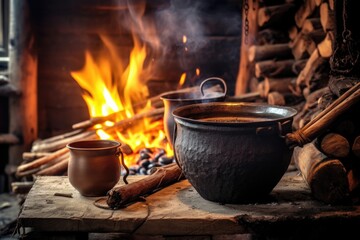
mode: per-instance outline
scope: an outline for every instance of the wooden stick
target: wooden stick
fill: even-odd
[[[65,154],[69,152],[69,149],[65,147],[57,151],[50,155],[46,156],[43,157],[33,161],[33,162],[28,163],[21,165],[17,168],[17,175],[22,173],[23,172],[39,167],[44,164],[48,163],[53,160],[60,157]]]
[[[296,144],[300,146],[304,145],[304,143],[312,141],[316,137],[323,131],[333,123],[337,118],[339,116],[345,112],[360,100],[360,82],[359,82],[337,99],[301,129],[300,129],[293,133],[289,133],[286,138],[286,140],[289,146]]]
[[[58,176],[63,174],[63,173],[67,171],[69,159],[69,156],[68,156],[59,162],[51,166],[41,170],[34,175],[41,176]]]
[[[22,156],[24,161],[25,161],[29,162],[42,157],[47,156],[53,154],[49,152],[24,152]]]
[[[309,186],[314,197],[319,200],[329,204],[343,203],[349,197],[349,187],[345,168],[339,160],[335,159],[330,159],[316,148],[315,144],[313,142],[307,144],[302,147],[295,147],[292,158],[298,169],[300,170],[303,177]]]
[[[133,202],[137,200],[141,197],[152,193],[176,182],[184,178],[181,170],[176,163],[172,163],[165,167],[160,167],[152,174],[145,178],[135,182],[129,184],[114,188],[108,192],[107,204],[113,209],[118,209],[124,207],[128,204]]]

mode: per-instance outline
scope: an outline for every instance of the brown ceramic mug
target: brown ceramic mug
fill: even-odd
[[[88,140],[86,141],[78,141],[70,143],[66,147],[70,149],[70,158],[68,168],[68,173],[69,181],[73,187],[79,191],[81,195],[89,197],[100,196],[104,196],[108,191],[114,187],[119,180],[120,176],[120,163],[119,156],[124,157],[120,149],[120,142],[109,140]]]

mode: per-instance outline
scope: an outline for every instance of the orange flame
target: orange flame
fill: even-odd
[[[139,41],[137,37],[133,35],[134,46],[130,54],[129,64],[125,67],[120,57],[116,54],[117,50],[108,38],[100,36],[105,46],[100,55],[96,57],[88,51],[85,52],[85,64],[82,70],[71,72],[71,76],[75,79],[84,91],[82,95],[89,109],[89,113],[91,117],[106,116],[115,112],[117,121],[134,116],[137,112],[148,110],[152,107],[149,101],[147,105],[141,109],[134,109],[134,103],[145,102],[149,94],[146,84],[145,74],[151,71],[151,65],[144,66],[147,51],[146,46]],[[163,124],[161,120],[155,122],[145,118],[143,122],[125,132],[117,132],[111,135],[103,130],[102,127],[114,125],[114,122],[108,121],[102,124],[98,124],[93,128],[97,129],[98,136],[102,139],[116,139],[129,145],[134,152],[146,147],[150,148],[155,147],[160,147],[166,149],[168,156],[173,153],[165,140],[166,138],[163,129]],[[128,156],[125,160],[128,165],[134,163],[136,156]]]

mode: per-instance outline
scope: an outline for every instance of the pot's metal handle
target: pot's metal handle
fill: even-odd
[[[124,176],[123,175],[123,180],[125,184],[128,184],[127,178],[129,174],[129,170],[126,164],[125,165],[124,155],[121,149],[121,144],[117,149],[116,154],[120,159],[121,164],[124,168],[126,172]]]
[[[286,138],[286,134],[290,132],[291,131],[286,128],[288,128],[287,125],[291,123],[292,120],[290,119],[283,122],[278,121],[276,125],[275,125],[263,127],[257,127],[256,130],[255,129],[257,135],[267,135],[276,133],[282,138]]]
[[[176,139],[177,135],[177,125],[175,122],[173,133],[173,152],[175,161],[179,167],[181,169],[182,169],[179,163],[176,155],[175,144]]]
[[[200,89],[201,93],[204,97],[205,94],[204,91],[204,86],[207,82],[212,81],[218,81],[222,84],[224,92],[223,91],[224,97],[227,93],[227,86],[225,80],[221,78],[217,77],[212,77],[208,78],[202,81],[200,85]]]

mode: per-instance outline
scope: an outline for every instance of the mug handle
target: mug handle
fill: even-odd
[[[204,96],[205,95],[204,90],[204,86],[207,82],[212,81],[218,81],[222,84],[224,92],[223,91],[224,97],[227,93],[227,86],[225,80],[221,78],[217,77],[210,77],[206,79],[201,82],[200,87],[201,94]]]
[[[125,184],[128,184],[127,178],[129,174],[129,170],[125,163],[124,159],[124,155],[120,148],[121,147],[120,145],[117,149],[116,153],[116,157],[117,155],[120,159],[121,164],[124,168],[126,172],[124,176],[123,175],[123,180]]]

